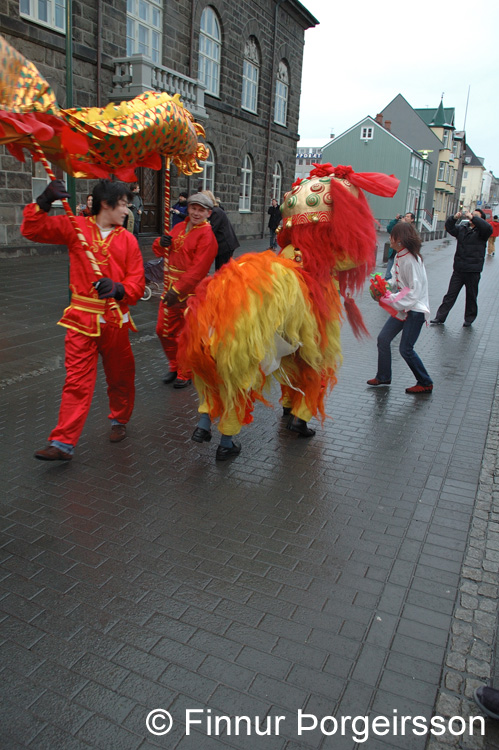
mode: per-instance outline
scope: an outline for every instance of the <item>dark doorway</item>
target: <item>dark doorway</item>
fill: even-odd
[[[136,170],[140,192],[144,205],[143,212],[141,220],[140,235],[158,235],[162,234],[163,201],[161,192],[162,178],[162,172],[145,168],[141,168]]]

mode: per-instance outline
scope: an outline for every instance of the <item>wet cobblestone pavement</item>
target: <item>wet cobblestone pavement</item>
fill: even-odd
[[[499,748],[498,731],[488,719],[485,737],[394,733],[394,716],[467,716],[477,714],[472,698],[473,688],[484,681],[494,685],[499,547],[497,464],[499,408],[495,400],[498,372],[499,258],[487,259],[480,286],[478,319],[472,328],[462,329],[464,302],[460,297],[445,326],[424,329],[416,347],[436,385],[431,396],[413,397],[404,392],[414,379],[394,346],[394,368],[391,388],[370,389],[365,381],[376,373],[376,337],[386,317],[365,292],[359,302],[372,338],[359,344],[345,324],[343,331],[344,363],[327,407],[330,417],[309,442],[284,429],[276,387],[271,410],[257,404],[254,423],[241,433],[242,453],[237,459],[217,466],[214,457],[217,440],[199,446],[189,439],[198,418],[195,390],[174,391],[160,382],[167,366],[154,333],[158,298],[139,303],[132,312],[140,332],[131,337],[137,364],[137,399],[127,441],[109,444],[105,382],[100,372],[92,409],[72,462],[54,465],[33,460],[55,422],[63,379],[63,329],[55,325],[67,300],[67,259],[63,256],[0,259],[0,447],[2,459],[0,518],[0,628],[3,747],[59,750],[165,748],[179,750],[350,748]],[[432,311],[436,310],[450,278],[455,242],[429,242],[423,249],[429,280]],[[362,741],[349,724],[343,737],[325,717],[388,716],[391,731]],[[271,734],[235,733],[234,721],[222,721],[215,732],[215,717],[244,716],[268,720]],[[172,713],[172,730],[162,737],[147,731],[146,716],[159,707]],[[319,725],[298,735],[298,711],[317,717]],[[186,731],[187,710],[200,722]]]

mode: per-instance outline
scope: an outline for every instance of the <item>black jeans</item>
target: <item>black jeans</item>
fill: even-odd
[[[437,311],[435,318],[440,321],[444,322],[448,314],[454,305],[463,286],[465,287],[466,291],[465,312],[464,319],[466,323],[471,323],[476,319],[478,310],[477,304],[478,290],[481,273],[463,272],[453,271],[450,281],[448,290],[442,301],[440,306]]]

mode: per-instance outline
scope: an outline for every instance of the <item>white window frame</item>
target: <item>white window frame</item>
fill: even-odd
[[[282,59],[279,64],[275,86],[274,122],[284,127],[287,127],[287,118],[289,91],[289,73],[287,64]]]
[[[239,213],[251,213],[252,182],[253,180],[253,163],[250,155],[246,153],[241,168],[240,196],[239,199]]]
[[[66,31],[66,0],[35,0],[19,0],[19,15],[26,19],[65,35]],[[46,18],[39,12],[44,6],[46,10]]]
[[[247,41],[245,45],[243,65],[242,90],[241,108],[252,113],[256,114],[258,110],[258,95],[260,64],[260,57],[256,40],[254,37],[250,37]]]
[[[149,59],[155,64],[160,65],[162,60],[162,38],[163,18],[162,3],[158,0],[127,0],[127,37],[126,42],[127,56],[140,54]]]
[[[199,42],[198,71],[198,78],[206,85],[206,93],[219,98],[220,92],[221,47],[221,30],[219,21],[214,9],[210,6],[206,6],[202,13],[200,25]]]
[[[282,167],[279,161],[274,163],[274,168],[272,178],[272,198],[277,200],[280,203],[282,192],[281,194],[282,186]]]
[[[445,162],[441,161],[439,163],[439,168],[437,180],[440,181],[444,181],[445,173]]]
[[[423,182],[426,183],[427,183],[429,174],[429,166],[426,162],[424,165],[423,174]]]
[[[205,143],[209,149],[209,156],[203,163],[203,172],[200,176],[200,180],[202,185],[202,190],[208,190],[215,194],[215,171],[216,161],[214,147],[209,143]]]
[[[368,140],[373,139],[374,135],[374,128],[372,127],[362,127],[360,133],[360,139],[363,140]]]

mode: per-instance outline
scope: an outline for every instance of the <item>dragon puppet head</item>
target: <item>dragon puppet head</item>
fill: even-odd
[[[376,240],[375,221],[363,190],[386,197],[392,197],[398,188],[399,180],[393,176],[377,173],[355,173],[350,166],[333,166],[329,164],[315,164],[308,177],[295,182],[290,191],[285,194],[281,210],[284,225],[277,238],[281,247],[291,246],[299,249],[303,267],[317,280],[327,284],[332,274],[338,278],[342,294],[359,289],[375,264]]]

